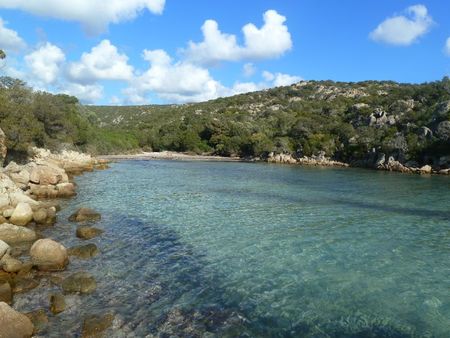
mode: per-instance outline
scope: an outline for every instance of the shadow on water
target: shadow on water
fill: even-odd
[[[301,320],[288,321],[281,316],[263,316],[256,313],[254,304],[240,297],[238,293],[227,290],[221,286],[225,278],[208,268],[205,255],[197,252],[192,246],[184,244],[176,232],[166,225],[146,223],[139,219],[126,217],[121,215],[111,215],[112,219],[121,226],[115,229],[113,237],[108,239],[113,248],[105,251],[102,260],[106,262],[123,262],[123,250],[133,251],[130,257],[126,257],[128,268],[126,276],[114,276],[126,286],[127,298],[132,300],[126,312],[122,314],[132,331],[137,335],[150,333],[162,337],[203,337],[209,334],[213,337],[372,337],[413,337],[412,333],[397,327],[388,320],[355,314],[355,317],[343,318],[338,313],[334,321],[317,318],[309,321]],[[111,295],[106,292],[96,301],[99,308],[111,308]],[[129,247],[130,233],[133,233],[133,248]],[[124,305],[120,303],[116,309],[119,313]]]

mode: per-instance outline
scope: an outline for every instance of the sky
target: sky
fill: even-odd
[[[450,0],[380,0],[372,1],[350,0],[234,0],[220,1],[198,0],[0,0],[0,48],[6,51],[7,56],[0,67],[0,75],[20,78],[36,89],[77,96],[82,103],[111,105],[160,104],[195,102],[309,80],[361,81],[368,80],[388,80],[417,83],[439,80],[450,73]]]

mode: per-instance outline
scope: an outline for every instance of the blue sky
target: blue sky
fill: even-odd
[[[436,0],[423,1],[395,0],[362,1],[358,0],[247,0],[243,1],[169,0],[0,0],[0,48],[6,50],[8,57],[1,69],[2,74],[21,78],[38,90],[67,93],[78,97],[85,103],[112,104],[174,103],[199,101],[306,80],[332,79],[337,81],[392,80],[403,82],[422,82],[438,80],[450,73],[450,1]]]

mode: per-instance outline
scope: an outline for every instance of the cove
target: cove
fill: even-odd
[[[69,309],[51,320],[49,331],[59,336],[72,335],[79,329],[79,318],[91,313],[111,311],[116,314],[113,336],[120,337],[153,335],[157,336],[302,337],[445,337],[450,335],[450,203],[450,182],[447,177],[427,177],[354,169],[319,168],[241,163],[167,161],[124,161],[112,164],[111,169],[86,174],[76,178],[78,197],[64,202],[57,228],[48,230],[49,236],[69,247],[79,243],[74,234],[75,226],[66,220],[73,210],[81,206],[88,206],[102,212],[102,219],[97,225],[106,231],[102,236],[90,241],[99,247],[101,253],[90,261],[72,260],[66,274],[85,269],[95,276],[98,286],[95,294],[84,296],[68,296]],[[17,307],[45,306],[53,286],[44,284],[40,288],[15,298]]]

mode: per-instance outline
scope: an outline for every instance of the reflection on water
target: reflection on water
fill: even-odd
[[[78,333],[82,317],[86,314],[111,311],[116,314],[112,336],[121,337],[153,335],[160,336],[299,337],[450,337],[450,212],[449,208],[450,180],[446,177],[426,178],[361,170],[321,169],[236,163],[214,163],[155,161],[131,161],[114,164],[111,170],[87,174],[77,179],[79,196],[65,203],[57,230],[49,229],[47,235],[62,241],[67,246],[80,244],[74,235],[75,226],[63,220],[79,205],[90,206],[102,212],[104,218],[98,225],[106,230],[103,236],[94,240],[102,253],[90,261],[72,260],[67,273],[85,269],[93,273],[98,283],[97,293],[86,296],[67,296],[69,310],[50,320],[50,331],[56,337]],[[39,289],[16,298],[16,306],[28,311],[48,304],[48,293],[58,288],[44,281]]]

